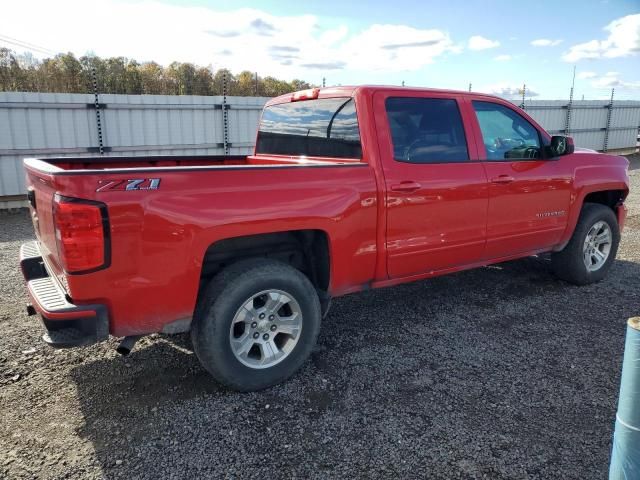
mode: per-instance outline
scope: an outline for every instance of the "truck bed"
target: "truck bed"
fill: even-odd
[[[212,246],[227,239],[277,232],[312,230],[326,232],[326,238],[340,239],[340,247],[329,244],[336,263],[328,290],[332,294],[344,293],[372,277],[376,259],[377,192],[374,172],[364,160],[255,155],[245,156],[67,157],[25,160],[29,196],[40,253],[49,274],[78,308],[88,305],[105,305],[109,314],[110,334],[121,336],[172,330],[192,317],[201,280],[203,262]],[[98,204],[107,214],[106,232],[108,237],[109,267],[80,275],[65,273],[61,264],[53,216],[55,198]]]
[[[27,159],[27,163],[36,169],[52,173],[63,171],[109,171],[127,169],[187,168],[191,169],[198,168],[252,167],[261,166],[330,165],[360,163],[354,160],[329,158],[323,159],[308,159],[297,157],[274,155],[245,156],[213,155],[200,155],[198,156],[130,156],[108,157],[103,156],[85,157],[62,157],[34,159]]]

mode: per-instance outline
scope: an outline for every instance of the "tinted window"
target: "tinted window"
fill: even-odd
[[[330,98],[287,103],[268,106],[263,112],[258,134],[256,152],[268,154],[319,156],[343,158],[360,158],[362,153],[355,104],[352,98]]]
[[[482,133],[488,160],[504,160],[540,158],[540,140],[538,132],[527,120],[512,109],[496,103],[472,101]]]
[[[395,160],[400,161],[422,163],[460,162],[468,160],[468,153],[464,130],[456,100],[450,99],[391,97],[386,100],[386,109],[391,132]]]

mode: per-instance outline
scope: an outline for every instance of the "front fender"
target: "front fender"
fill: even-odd
[[[602,157],[613,160],[612,163],[580,166],[575,169],[574,180],[574,188],[571,197],[567,225],[560,242],[555,251],[562,250],[570,240],[576,227],[583,206],[588,195],[596,192],[615,191],[621,191],[621,202],[625,199],[629,191],[628,162],[625,157],[607,156],[598,153],[596,157]],[[626,208],[622,205],[615,204],[615,209],[621,228],[624,223]]]

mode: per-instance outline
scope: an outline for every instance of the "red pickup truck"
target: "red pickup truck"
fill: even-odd
[[[221,383],[239,390],[257,390],[289,378],[310,355],[332,297],[412,281],[550,251],[556,276],[578,285],[602,280],[615,258],[626,213],[624,201],[628,193],[628,162],[624,157],[576,150],[570,137],[550,136],[522,110],[497,97],[465,92],[397,87],[364,86],[314,89],[281,96],[268,102],[262,115],[253,156],[47,158],[25,160],[31,214],[38,238],[21,249],[21,265],[32,301],[28,312],[41,314],[46,331],[43,339],[55,348],[86,345],[107,339],[109,335],[125,338],[119,349],[127,353],[139,336],[156,332],[173,333],[190,331],[195,352],[207,370]]]

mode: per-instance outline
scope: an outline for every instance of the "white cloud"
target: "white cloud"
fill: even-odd
[[[191,62],[199,65],[230,68],[234,73],[246,69],[264,76],[269,75],[290,79],[296,77],[314,81],[325,72],[346,68],[365,71],[388,70],[391,66],[396,71],[417,70],[446,54],[460,52],[462,48],[454,43],[446,31],[435,29],[419,29],[403,25],[375,24],[356,31],[340,24],[327,28],[313,15],[274,15],[255,9],[216,10],[212,8],[163,3],[158,0],[144,0],[126,3],[118,0],[98,0],[91,2],[80,0],[41,1],[34,16],[30,2],[10,2],[3,6],[0,23],[2,34],[44,46],[51,50],[81,55],[92,52],[100,56],[124,56],[141,61],[155,61],[165,65],[173,61]],[[109,33],[96,33],[95,18],[100,18],[100,24],[118,26]]]
[[[510,61],[512,58],[512,56],[507,54],[504,54],[494,57],[495,62],[496,61],[502,61],[502,62],[506,61]]]
[[[482,50],[494,48],[499,46],[501,42],[491,40],[481,36],[477,35],[469,38],[468,44],[468,48],[472,50]]]
[[[329,54],[331,58],[342,58],[352,69],[371,70],[388,70],[391,65],[394,70],[417,70],[425,65],[433,63],[434,59],[448,52],[457,53],[462,49],[455,45],[447,33],[440,30],[423,30],[401,25],[380,25],[376,24],[354,35]]]
[[[342,40],[346,37],[348,33],[348,28],[343,25],[334,29],[328,30],[321,34],[319,39],[322,44],[328,45],[332,45]]]
[[[632,81],[630,82],[621,80],[618,72],[607,72],[606,74],[600,77],[594,79],[591,83],[592,87],[597,88],[613,88],[627,90],[633,90],[640,89],[640,81]]]
[[[595,72],[589,71],[578,72],[577,77],[579,79],[589,79],[594,78],[598,75]]]
[[[544,39],[537,39],[530,42],[531,46],[541,47],[545,47],[556,46],[563,42],[563,40],[561,39],[552,40],[550,39],[546,39],[542,38]]]
[[[614,58],[640,54],[640,13],[623,17],[615,20],[606,26],[604,30],[609,32],[608,37],[604,40],[593,40],[572,46],[562,57],[566,62],[575,62],[584,59]]]
[[[479,92],[487,93],[499,96],[510,100],[522,98],[522,93],[523,85],[519,85],[507,82],[500,82],[498,83],[484,86],[478,89]],[[539,96],[537,89],[526,86],[526,98],[529,98]]]

